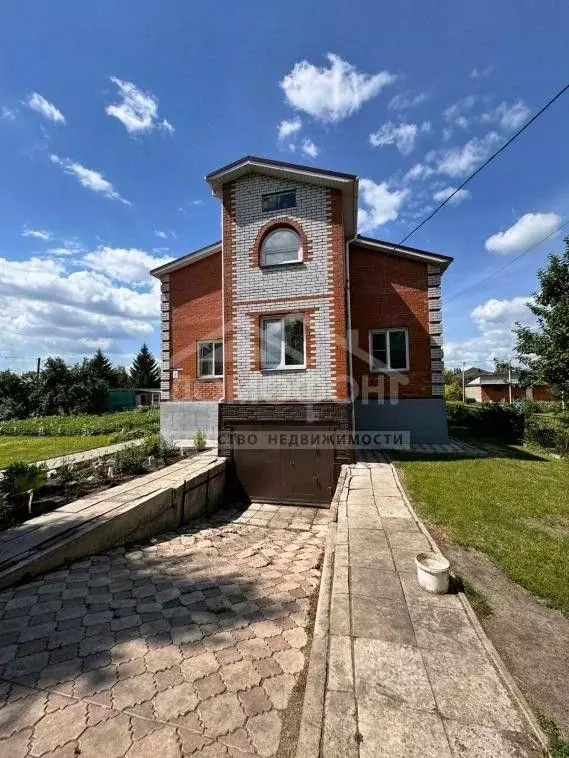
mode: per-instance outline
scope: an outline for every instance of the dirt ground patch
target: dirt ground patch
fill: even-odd
[[[485,630],[535,713],[544,715],[554,720],[565,734],[569,736],[569,655],[569,619],[560,612],[550,608],[538,598],[506,578],[502,571],[494,565],[486,555],[475,550],[468,550],[453,543],[443,531],[429,526],[431,532],[459,575],[472,584],[474,588],[485,595],[492,609],[492,615],[480,619]]]

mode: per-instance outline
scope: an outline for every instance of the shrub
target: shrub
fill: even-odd
[[[37,489],[46,484],[47,480],[47,471],[46,466],[30,464],[22,462],[14,462],[4,469],[3,475],[0,481],[0,492],[10,499]]]
[[[201,430],[197,430],[193,438],[193,443],[197,450],[204,450],[206,446],[207,440],[206,436]]]
[[[512,405],[497,403],[483,403],[474,405],[452,404],[447,404],[447,415],[450,426],[465,426],[472,434],[483,437],[500,439],[510,442],[518,442],[523,439],[524,431],[524,415],[522,409]]]
[[[114,457],[115,469],[117,473],[125,475],[134,475],[146,473],[148,466],[148,455],[143,446],[128,446],[117,452]]]
[[[534,414],[526,417],[524,437],[525,442],[534,444],[563,456],[569,455],[569,421],[563,417],[550,417]]]
[[[171,441],[158,434],[151,434],[146,437],[143,445],[146,455],[151,455],[157,458],[161,458],[165,461],[178,455],[180,449]]]

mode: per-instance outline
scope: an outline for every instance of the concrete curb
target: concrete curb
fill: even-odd
[[[320,586],[309,662],[296,753],[296,758],[319,758],[324,716],[324,706],[328,659],[330,606],[332,588],[337,520],[337,514],[340,495],[344,487],[348,472],[348,465],[342,467],[336,490],[330,508],[333,514],[333,519],[330,523],[325,547]]]
[[[466,595],[458,591],[458,596],[485,650],[496,669],[510,695],[525,717],[536,739],[542,748],[549,754],[549,740],[541,728],[534,714],[526,700],[479,621]],[[402,485],[397,471],[392,461],[387,458],[397,485],[406,504],[421,531],[428,540],[434,551],[442,556],[442,552],[416,513]]]

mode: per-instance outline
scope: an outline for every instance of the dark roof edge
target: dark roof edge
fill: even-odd
[[[371,247],[381,247],[388,253],[397,255],[399,253],[403,256],[419,257],[429,259],[434,263],[438,263],[446,268],[454,259],[453,257],[444,255],[437,253],[390,242],[357,234],[349,243],[357,245],[359,242],[363,248],[367,245]]]
[[[309,173],[340,177],[354,181],[357,179],[357,175],[352,174],[317,168],[316,167],[264,158],[252,155],[248,155],[219,168],[205,176],[207,182],[219,175],[248,161],[259,163],[278,168],[291,169],[295,169]]]
[[[158,278],[172,271],[194,262],[202,259],[218,251],[221,251],[222,242],[220,240],[216,242],[191,252],[172,261],[154,269],[150,270],[150,274]]]

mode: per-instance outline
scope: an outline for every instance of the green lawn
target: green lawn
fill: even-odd
[[[487,447],[491,456],[483,459],[459,459],[441,456],[421,459],[411,455],[399,455],[395,463],[413,503],[425,521],[443,528],[456,543],[485,552],[505,571],[509,578],[546,599],[550,605],[569,614],[569,461],[546,458],[518,448],[491,445]]]
[[[23,436],[19,437],[15,436],[5,437],[0,436],[0,470],[15,461],[33,462],[44,459],[92,449],[113,443],[115,435],[107,434],[108,435],[82,436],[40,437]]]

